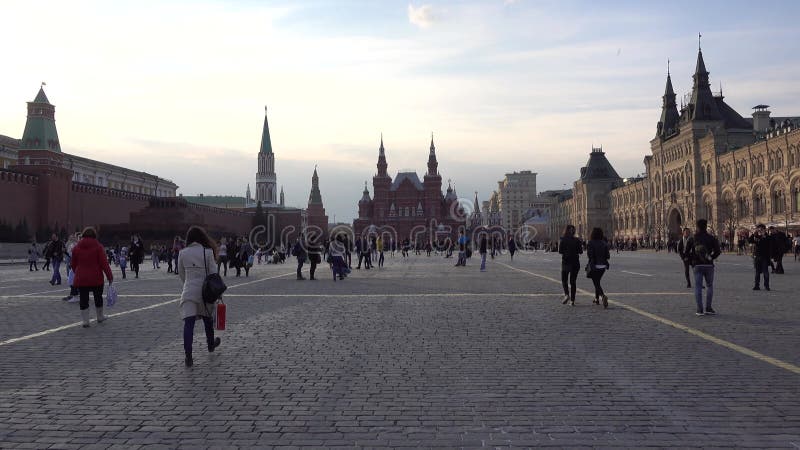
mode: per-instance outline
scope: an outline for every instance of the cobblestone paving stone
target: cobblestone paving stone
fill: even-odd
[[[800,312],[796,309],[800,264],[787,262],[787,275],[773,277],[773,292],[753,292],[748,258],[724,255],[718,268],[714,317],[694,317],[694,297],[683,287],[682,266],[674,255],[634,252],[612,255],[612,269],[603,281],[613,303],[607,311],[591,304],[591,297],[580,295],[575,308],[560,304],[561,285],[542,277],[559,278],[557,254],[521,254],[512,262],[504,255],[489,263],[489,273],[479,273],[474,259],[463,269],[440,257],[388,258],[385,270],[355,271],[346,281],[333,283],[327,270],[319,270],[320,281],[295,281],[290,265],[256,266],[250,278],[228,277],[228,330],[220,333],[224,344],[212,355],[202,351],[201,327],[197,327],[194,368],[184,368],[177,302],[180,285],[175,276],[151,270],[118,286],[122,296],[112,313],[125,313],[84,330],[78,325],[51,331],[79,321],[78,306],[60,301],[65,292],[47,284],[47,273],[31,273],[20,267],[0,267],[0,311],[4,318],[0,341],[0,448],[73,448],[408,447],[713,447],[800,448],[800,375],[625,309],[626,304],[793,365],[800,365]],[[591,283],[581,275],[579,287],[589,290]]]

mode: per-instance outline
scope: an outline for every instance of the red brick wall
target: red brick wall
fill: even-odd
[[[30,230],[34,230],[39,219],[37,204],[37,199],[39,184],[39,177],[32,175],[28,175],[0,169],[0,219],[15,227],[23,218],[26,219]]]
[[[125,224],[129,222],[131,213],[139,211],[148,206],[149,196],[72,182],[71,186],[69,220],[69,231],[91,225],[96,226],[112,224]]]

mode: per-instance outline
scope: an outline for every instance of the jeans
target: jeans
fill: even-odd
[[[601,280],[604,274],[606,269],[594,269],[589,272],[589,277],[592,281],[594,285],[595,291],[595,300],[600,298],[605,294],[600,283]]]
[[[481,271],[485,271],[486,269],[486,260],[487,254],[485,253],[481,253],[481,264],[480,269]]]
[[[302,278],[302,268],[304,264],[305,260],[305,258],[299,258],[298,256],[297,261],[298,265],[297,266],[297,277],[298,279]]]
[[[784,256],[783,253],[780,253],[775,256],[775,273],[778,274],[784,274],[784,269],[782,261]]]
[[[564,290],[564,294],[570,296],[571,301],[575,301],[576,291],[576,285],[577,275],[580,269],[579,265],[570,266],[568,265],[562,265],[561,277],[562,281],[562,286]],[[567,284],[569,279],[569,285]]]
[[[214,339],[214,331],[212,318],[204,316],[193,316],[184,318],[184,329],[183,336],[185,353],[188,355],[192,355],[192,349],[194,328],[197,317],[201,317],[203,321],[208,345],[209,349],[213,347]]]
[[[756,257],[754,260],[755,275],[754,284],[755,288],[760,286],[760,275],[763,274],[765,288],[769,288],[769,259],[765,258]]]
[[[457,264],[455,265],[462,265],[462,266],[466,264],[466,252],[464,251],[459,251]]]
[[[713,296],[714,266],[712,265],[699,265],[694,267],[695,284],[694,289],[696,302],[698,311],[704,311],[702,295],[703,285],[703,280],[705,280],[706,292],[706,303],[705,310],[710,309],[712,304]]]
[[[228,259],[227,255],[223,255],[219,257],[218,268],[218,273],[220,273],[220,269],[221,267],[224,269],[223,276],[227,276],[228,264]]]
[[[384,263],[384,253],[382,250],[379,254],[378,262],[378,266],[381,267],[383,267]]]
[[[691,287],[690,270],[690,264],[688,259],[684,259],[683,261],[685,272],[685,276],[687,284],[687,286]]]
[[[103,291],[104,285],[99,286],[89,287],[78,287],[79,294],[80,298],[80,310],[85,310],[89,308],[89,294],[92,293],[94,297],[95,308],[103,308]]]
[[[60,266],[62,261],[54,258],[52,261],[53,270],[53,274],[51,278],[51,283],[56,284],[60,284],[62,283],[62,279],[60,273]]]

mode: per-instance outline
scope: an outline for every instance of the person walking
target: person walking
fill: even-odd
[[[66,268],[68,282],[70,289],[70,293],[66,296],[61,300],[71,303],[79,302],[79,291],[74,285],[74,274],[70,267],[72,251],[79,241],[80,237],[80,233],[76,233],[70,236],[65,247],[65,259],[64,261]]]
[[[119,266],[122,274],[122,278],[126,280],[126,270],[128,265],[129,257],[129,250],[127,246],[123,246],[120,251],[118,258]]]
[[[84,328],[90,327],[89,294],[93,295],[96,312],[97,322],[102,324],[106,319],[103,313],[103,302],[104,274],[110,286],[113,282],[113,276],[107,259],[105,250],[97,239],[97,232],[93,227],[88,227],[82,232],[81,239],[73,250],[70,265],[75,274],[73,284],[78,290],[80,298],[80,309]]]
[[[466,253],[467,239],[462,229],[459,233],[458,243],[459,249],[458,259],[455,265],[456,267],[461,266],[466,266]]]
[[[228,255],[228,251],[227,247],[226,238],[222,237],[220,240],[219,249],[219,253],[217,267],[217,273],[221,272],[220,271],[220,267],[224,269],[223,276],[227,277],[228,262],[229,260]]]
[[[488,241],[486,233],[482,233],[480,238],[479,245],[479,252],[481,259],[480,272],[486,272],[486,262],[488,246]]]
[[[202,294],[204,282],[208,274],[217,273],[215,263],[217,248],[215,243],[201,227],[191,225],[186,236],[186,247],[179,252],[176,270],[183,284],[183,288],[179,305],[184,324],[183,335],[183,341],[185,356],[185,364],[188,368],[193,366],[193,337],[196,320],[200,318],[203,322],[206,338],[208,351],[213,352],[221,344],[221,339],[214,336],[213,320],[214,304],[205,302]]]
[[[328,252],[330,256],[330,261],[334,283],[337,279],[342,280],[346,277],[349,270],[350,270],[345,259],[346,239],[342,235],[338,235],[330,242]]]
[[[249,271],[252,266],[253,260],[253,250],[249,243],[246,239],[242,238],[241,242],[238,247],[237,260],[239,264],[237,268],[237,277],[240,276],[240,270],[244,269],[246,277],[249,277]]]
[[[510,256],[512,262],[515,253],[517,249],[517,246],[513,236],[509,238],[508,243],[508,249]]]
[[[144,245],[138,235],[134,235],[131,240],[131,244],[129,250],[130,262],[132,271],[135,273],[135,278],[139,279],[139,274],[140,266],[143,262],[145,253]]]
[[[771,240],[771,256],[775,263],[775,267],[772,273],[779,274],[784,274],[783,257],[787,250],[791,248],[791,245],[787,238],[786,234],[773,226],[770,226],[768,230]]]
[[[603,290],[600,282],[605,272],[609,267],[610,251],[608,243],[605,240],[602,228],[594,228],[590,236],[590,240],[587,244],[588,270],[587,276],[592,280],[595,290],[595,297],[594,304],[600,304],[601,300],[604,308],[608,308],[608,299]]]
[[[378,254],[378,267],[379,269],[383,267],[384,265],[384,245],[382,237],[379,236],[376,242]]]
[[[561,304],[566,304],[569,302],[571,306],[575,306],[576,286],[577,275],[580,269],[579,255],[582,254],[582,246],[580,240],[575,237],[575,227],[571,224],[566,226],[563,235],[560,239],[558,247],[558,251],[562,256],[561,279],[564,292],[564,298]],[[512,239],[509,244],[514,240]]]
[[[298,238],[295,243],[292,250],[292,255],[296,257],[297,261],[297,280],[305,280],[302,274],[302,268],[305,262],[307,255],[305,243],[303,242],[301,238]]]
[[[56,234],[51,235],[51,241],[49,245],[50,260],[52,261],[53,274],[50,281],[50,285],[62,285],[62,278],[60,272],[60,267],[64,259],[66,251],[64,243],[60,240]]]
[[[151,244],[150,250],[153,268],[155,270],[156,270],[160,269],[159,258],[159,246],[156,244]]]
[[[35,242],[34,242],[28,250],[29,271],[38,271],[39,269],[37,265],[38,260],[40,256],[39,250]]]
[[[754,284],[753,290],[760,290],[760,278],[763,273],[764,284],[765,290],[770,291],[770,284],[769,269],[772,247],[772,238],[768,235],[764,224],[758,224],[754,233],[747,239],[753,246],[753,261],[755,273]]]
[[[679,255],[683,262],[687,288],[691,288],[690,273],[690,260],[687,246],[688,242],[691,238],[691,233],[689,228],[684,228],[683,233],[681,238],[677,244],[677,250]]]
[[[177,264],[180,251],[184,248],[184,244],[181,237],[177,236],[174,240],[173,247],[173,252],[172,252],[174,260],[174,272],[177,277],[179,274],[177,268]]]
[[[721,253],[719,241],[707,232],[707,219],[701,219],[696,222],[697,229],[695,235],[687,242],[689,258],[694,269],[695,283],[694,289],[697,308],[696,313],[699,316],[717,314],[712,307],[714,274],[715,272],[714,261]],[[703,304],[702,291],[705,282],[706,296],[705,308]]]
[[[310,275],[309,280],[316,280],[315,273],[317,266],[321,263],[322,259],[323,249],[320,243],[320,237],[316,233],[312,232],[307,238],[308,246],[308,257],[310,265]]]

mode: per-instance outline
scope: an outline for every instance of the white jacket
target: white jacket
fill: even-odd
[[[179,252],[177,265],[177,269],[183,284],[183,288],[180,303],[180,307],[184,318],[198,315],[205,316],[210,316],[211,308],[206,306],[202,297],[202,287],[207,274],[217,273],[217,267],[212,249],[204,247],[200,244],[195,242]],[[204,263],[204,253],[205,255],[205,266]]]

